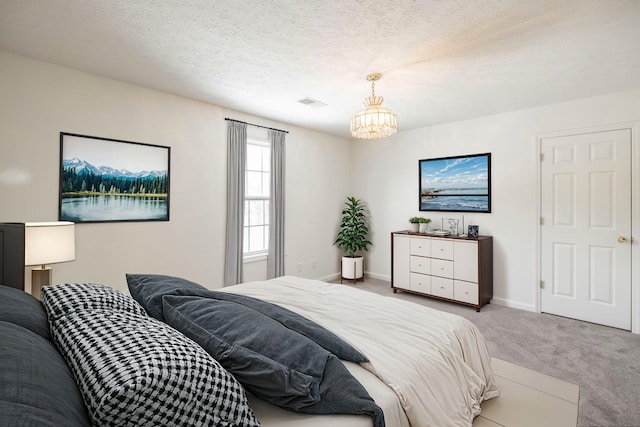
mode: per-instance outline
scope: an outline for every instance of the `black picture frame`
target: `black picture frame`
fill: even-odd
[[[418,202],[420,211],[467,212],[491,213],[491,153],[424,159],[419,160],[419,187]]]
[[[108,138],[61,132],[60,136],[59,189],[59,220],[82,223],[157,221],[170,221],[170,147]]]

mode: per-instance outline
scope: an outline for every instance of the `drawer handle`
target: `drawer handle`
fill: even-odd
[[[468,295],[468,291],[465,291],[465,295]]]
[[[442,286],[439,288],[444,289],[444,287]]]

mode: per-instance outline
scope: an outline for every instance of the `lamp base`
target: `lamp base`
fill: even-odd
[[[31,293],[36,299],[41,300],[41,290],[43,286],[47,286],[51,284],[51,268],[33,268],[32,272]]]

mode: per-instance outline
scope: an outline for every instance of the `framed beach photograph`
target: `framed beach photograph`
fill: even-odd
[[[491,213],[491,153],[469,155],[419,160],[419,211],[474,212]]]
[[[60,171],[59,220],[82,223],[140,221],[169,221],[170,157],[170,147],[60,132]]]

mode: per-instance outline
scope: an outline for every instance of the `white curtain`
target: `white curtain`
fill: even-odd
[[[269,130],[269,138],[271,146],[271,197],[269,217],[269,238],[267,268],[267,278],[269,279],[285,275],[284,266],[284,248],[285,240],[284,236],[285,206],[285,131]]]
[[[227,134],[227,219],[224,282],[225,286],[241,283],[243,279],[243,229],[244,209],[246,148],[247,140],[247,123],[228,121]]]

